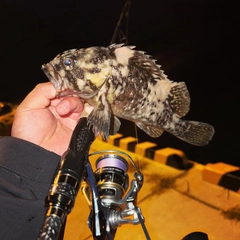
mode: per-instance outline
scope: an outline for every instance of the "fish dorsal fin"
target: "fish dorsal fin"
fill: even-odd
[[[170,93],[168,99],[170,106],[172,110],[179,118],[185,116],[188,112],[190,108],[190,98],[189,93],[186,86],[184,82],[179,82],[171,88]]]
[[[154,80],[163,80],[167,78],[167,76],[161,68],[161,65],[156,64],[156,61],[158,60],[153,59],[151,55],[145,54],[147,53],[143,51],[133,50],[133,56],[130,60],[130,64],[137,67],[137,69],[141,69],[141,71],[145,70],[145,74],[149,75],[148,77],[154,78]]]

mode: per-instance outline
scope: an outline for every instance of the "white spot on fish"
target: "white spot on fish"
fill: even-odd
[[[130,58],[133,57],[134,53],[135,52],[127,47],[120,47],[122,48],[118,48],[114,51],[115,53],[117,62],[123,65],[127,65]]]

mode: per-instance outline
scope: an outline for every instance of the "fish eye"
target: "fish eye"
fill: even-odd
[[[70,70],[73,69],[75,62],[73,58],[71,57],[65,57],[63,60],[63,64],[66,70]]]

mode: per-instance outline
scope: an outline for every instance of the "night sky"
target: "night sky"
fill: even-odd
[[[160,148],[165,147],[171,147],[183,150],[189,159],[205,164],[209,162],[224,162],[240,166],[239,128],[238,113],[240,101],[238,84],[239,80],[238,70],[239,66],[239,15],[237,5],[232,1],[226,1],[198,0],[194,1],[168,0],[163,1],[155,0],[132,0],[128,20],[128,44],[136,46],[136,49],[144,51],[155,58],[170,79],[177,82],[184,81],[188,88],[191,98],[191,109],[184,119],[206,122],[214,126],[216,131],[212,141],[207,146],[197,147],[186,143],[167,133],[156,139],[151,138],[138,129],[139,142],[146,141],[156,142]],[[19,102],[37,83],[49,81],[41,70],[41,65],[49,61],[59,53],[71,48],[83,48],[93,46],[109,46],[125,2],[108,0],[96,1],[75,1],[71,0],[65,1],[29,1],[0,0],[0,7],[0,101]],[[129,135],[135,136],[135,128],[133,123],[123,120],[120,132]],[[122,27],[124,32],[125,21]]]

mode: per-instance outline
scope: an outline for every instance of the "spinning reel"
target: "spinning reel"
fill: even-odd
[[[123,152],[115,150],[104,150],[90,154],[89,157],[96,155],[100,155],[95,163],[96,167],[92,177],[94,178],[96,184],[90,184],[92,183],[88,180],[92,178],[87,173],[87,178],[83,181],[82,188],[82,192],[91,210],[88,221],[88,225],[96,239],[98,239],[96,234],[106,230],[107,239],[112,239],[115,234],[118,227],[124,224],[141,224],[144,232],[147,239],[150,239],[144,223],[144,218],[139,207],[136,205],[137,195],[143,184],[143,174],[139,171],[131,157],[127,154]],[[135,170],[133,178],[129,187],[129,176],[127,172],[128,171],[129,163],[133,166]],[[97,213],[100,210],[104,215],[96,217]],[[102,229],[100,225],[106,226]],[[98,195],[97,199],[93,198]],[[89,171],[91,176],[92,171]]]

